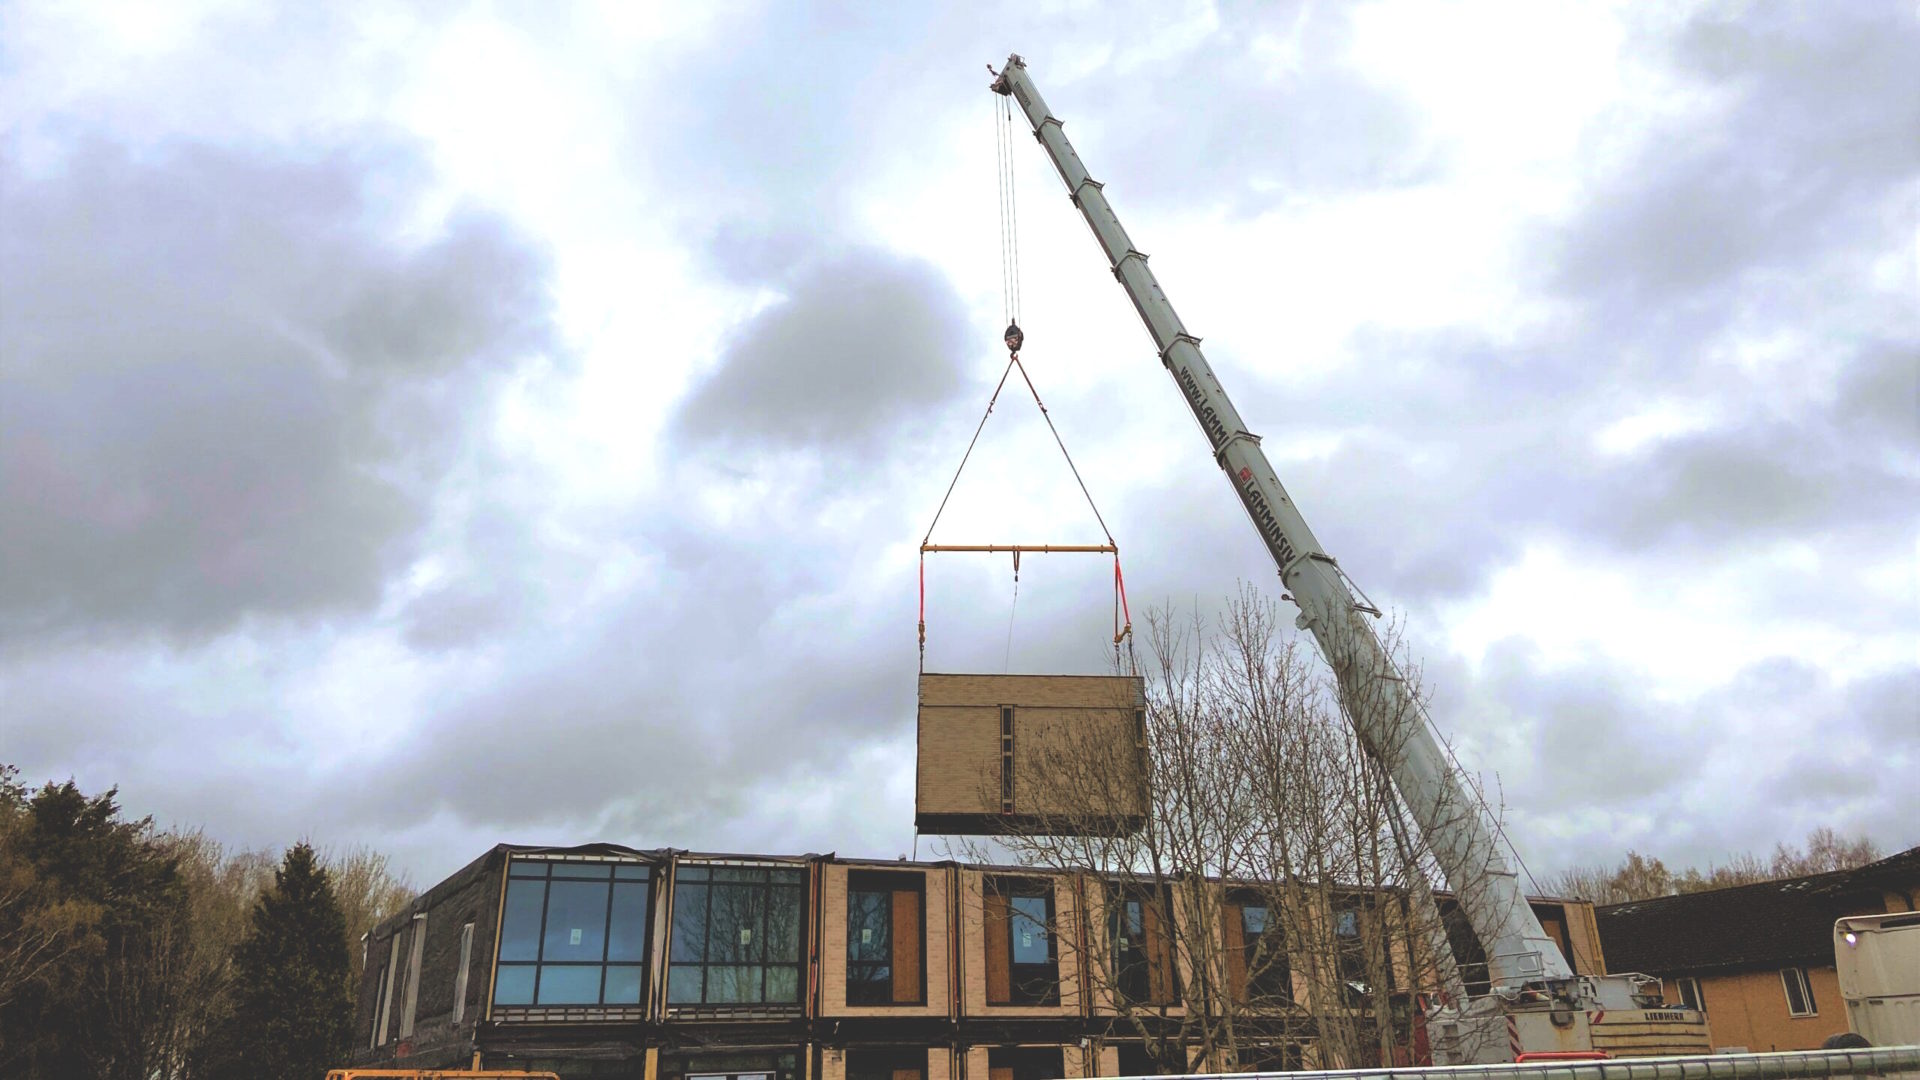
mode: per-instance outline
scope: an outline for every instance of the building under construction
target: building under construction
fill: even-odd
[[[1177,1025],[1201,973],[1169,947],[1164,924],[1127,908],[1123,882],[1016,867],[845,859],[829,855],[774,857],[647,851],[603,844],[571,848],[496,846],[368,934],[356,1022],[355,1066],[539,1068],[569,1076],[689,1080],[1038,1080],[1159,1073],[1136,1023],[1123,1023],[1118,994],[1149,1002],[1163,1023]],[[1327,1060],[1302,1007],[1311,991],[1287,962],[1249,969],[1268,914],[1227,884],[1208,883],[1206,894],[1217,899],[1221,991],[1247,1000],[1255,982],[1280,985],[1270,1010],[1283,1039],[1235,1047],[1233,1067],[1288,1068],[1377,1063]],[[1580,973],[1606,971],[1589,904],[1539,899],[1531,905]],[[1404,948],[1384,957],[1394,973],[1366,1007],[1405,1009],[1422,989]],[[1096,977],[1090,956],[1139,972],[1140,979],[1110,982]],[[1418,1047],[1402,1046],[1394,1057],[1417,1061]],[[1379,898],[1351,891],[1356,910]]]

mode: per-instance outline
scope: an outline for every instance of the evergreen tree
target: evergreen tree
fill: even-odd
[[[9,970],[0,976],[0,1076],[25,1080],[143,1080],[167,1073],[176,1052],[177,972],[186,947],[187,896],[174,861],[155,838],[150,820],[122,820],[114,789],[89,798],[72,781],[44,787],[28,799],[9,768],[0,772],[0,952]]]
[[[350,1042],[353,1004],[349,988],[350,957],[345,941],[344,919],[325,870],[319,863],[311,846],[303,842],[288,850],[272,886],[255,904],[248,933],[235,954],[231,1011],[210,1046],[204,1074],[215,1080],[252,1080],[259,1077],[323,1077],[327,1069],[342,1066]]]

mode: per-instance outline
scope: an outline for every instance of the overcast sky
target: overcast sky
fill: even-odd
[[[246,845],[371,843],[428,884],[500,840],[893,856],[911,850],[917,547],[1000,368],[1003,317],[990,64],[1018,51],[1330,553],[1405,624],[1435,699],[1434,722],[1504,799],[1510,835],[1536,874],[1638,850],[1700,863],[1832,825],[1894,849],[1920,844],[1920,297],[1920,29],[1906,0],[1702,5],[1503,3],[1182,4],[882,5],[0,4],[0,761],[97,790],[118,783],[127,810]],[[1244,580],[1278,595],[1271,564],[1039,147],[1014,141],[1028,363],[1122,550],[1133,606],[1212,610]],[[1095,559],[1026,559],[1017,602],[1005,560],[947,555],[928,564],[930,670],[1103,671],[1111,611],[1110,568]],[[997,409],[935,539],[1075,543],[1101,538],[1028,402]]]

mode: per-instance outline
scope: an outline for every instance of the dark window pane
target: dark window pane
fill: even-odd
[[[522,880],[510,880],[508,888],[503,919],[499,958],[504,961],[523,960],[537,960],[541,929],[541,916],[547,885],[544,881]]]
[[[550,882],[542,960],[599,961],[604,959],[605,933],[609,885],[603,882],[556,880]]]
[[[849,965],[847,977],[847,1003],[852,1005],[892,1004],[891,967],[883,963],[856,963]]]
[[[609,965],[606,969],[604,1003],[609,1004],[636,1004],[640,1002],[643,973],[643,968],[636,965]]]
[[[692,865],[682,865],[675,870],[676,881],[707,881],[709,876],[708,868],[704,866]]]
[[[611,876],[612,865],[605,863],[562,863],[553,864],[552,877],[561,878],[604,880]]]
[[[1350,910],[1337,912],[1336,933],[1342,937],[1357,938],[1359,933],[1357,912]]]
[[[762,1001],[762,980],[765,972],[761,966],[715,966],[708,968],[707,991],[706,1001],[710,1003],[756,1003]]]
[[[615,869],[615,879],[630,880],[649,880],[652,868],[644,865],[625,864],[618,864]]]
[[[804,885],[804,871],[797,869],[774,869],[769,871],[770,880],[775,885],[797,886]]]
[[[500,1005],[529,1005],[533,1003],[535,976],[535,968],[531,965],[511,965],[501,964],[498,969],[493,1003]]]
[[[1256,936],[1265,932],[1268,913],[1266,907],[1249,905],[1242,908],[1242,921],[1245,934],[1249,936]],[[1352,913],[1343,913],[1344,916]]]
[[[707,935],[707,885],[679,885],[675,891],[673,918],[672,958],[677,962],[697,962],[705,958]]]
[[[602,969],[599,965],[581,966],[563,966],[541,965],[536,1004],[544,1005],[567,1004],[593,1004],[599,1002],[600,985]]]
[[[748,882],[759,883],[767,880],[767,872],[764,868],[752,867],[733,867],[720,866],[711,868],[713,881],[734,882]]]
[[[798,962],[801,957],[800,929],[801,919],[801,895],[798,890],[777,889],[772,891],[766,921],[766,945],[765,958],[772,962]]]
[[[613,887],[613,896],[607,959],[611,961],[632,960],[644,960],[648,926],[648,886],[644,883],[617,882]]]
[[[891,892],[854,892],[849,895],[848,942],[848,958],[857,961],[886,961],[891,959],[890,937],[891,925]]]
[[[772,966],[767,969],[766,980],[766,1002],[786,1003],[797,1002],[799,998],[799,971],[798,967],[780,966]]]
[[[543,877],[547,875],[547,864],[541,861],[518,859],[511,859],[509,865],[509,872],[511,877],[528,877],[532,878]]]
[[[716,883],[710,887],[710,912],[708,925],[707,958],[709,962],[731,962],[759,960],[765,953],[763,904],[766,890],[754,886]]]
[[[1013,963],[1018,964],[1046,964],[1049,958],[1046,923],[1046,902],[1044,898],[1015,896],[1009,902],[1011,910],[1010,931],[1012,941]]]
[[[703,968],[696,965],[676,965],[671,966],[668,983],[668,1002],[673,1003],[699,1003],[703,997]]]

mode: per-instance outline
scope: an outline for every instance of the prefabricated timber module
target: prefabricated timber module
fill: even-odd
[[[916,829],[926,834],[1126,835],[1142,826],[1148,806],[1143,680],[1139,676],[922,674],[919,680]]]

